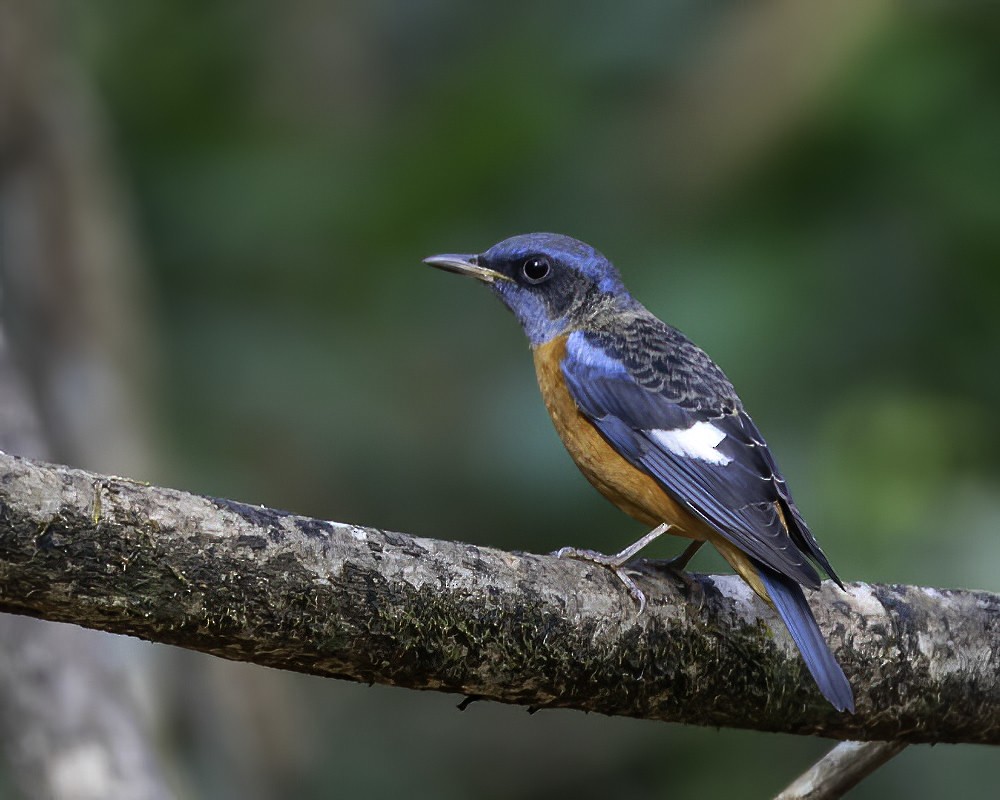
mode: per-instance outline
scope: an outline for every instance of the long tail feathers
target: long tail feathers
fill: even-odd
[[[832,654],[823,637],[798,583],[761,564],[755,564],[757,570],[777,611],[786,625],[819,689],[829,702],[839,711],[847,711],[853,713],[855,709],[853,692],[840,666]]]

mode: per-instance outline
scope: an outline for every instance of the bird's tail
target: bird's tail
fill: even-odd
[[[837,710],[854,712],[855,708],[852,690],[841,667],[835,659],[822,635],[799,584],[764,565],[756,563],[756,569],[775,608],[787,627],[820,691]]]

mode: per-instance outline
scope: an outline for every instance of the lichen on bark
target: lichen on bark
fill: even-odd
[[[536,707],[569,707],[609,714],[853,739],[996,743],[1000,737],[1000,597],[984,592],[851,584],[845,593],[829,583],[812,598],[817,617],[856,691],[858,713],[838,714],[818,695],[788,635],[769,609],[735,576],[694,576],[700,591],[691,592],[644,561],[637,576],[651,601],[643,614],[609,574],[591,564],[449,542],[314,519],[228,500],[204,497],[4,455],[0,457],[0,610],[82,625],[274,667],[345,679],[445,691]]]

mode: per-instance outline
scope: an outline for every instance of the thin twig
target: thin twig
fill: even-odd
[[[841,742],[776,796],[776,800],[837,800],[866,777],[905,749],[907,744],[903,742],[866,742],[846,741]]]

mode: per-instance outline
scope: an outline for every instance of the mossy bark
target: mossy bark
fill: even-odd
[[[0,457],[0,610],[141,637],[228,658],[338,678],[452,692],[534,707],[565,707],[635,717],[852,739],[1000,743],[1000,597],[984,592],[852,584],[845,593],[828,583],[812,597],[815,613],[857,694],[857,714],[838,714],[821,698],[777,617],[735,576],[697,576],[695,592],[643,562],[638,580],[651,602],[641,616],[629,594],[603,569],[581,562],[498,550],[301,517],[272,509],[205,497],[4,455]]]

